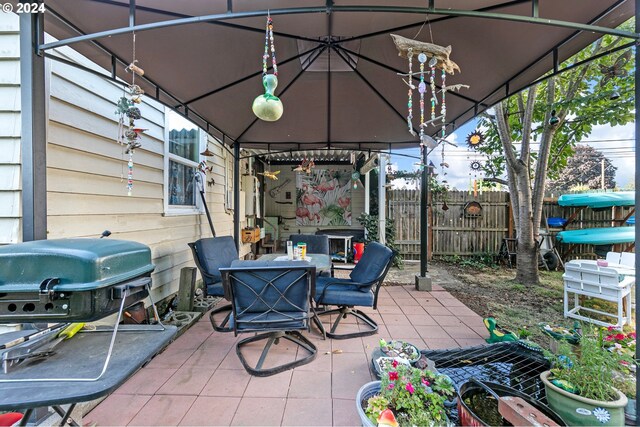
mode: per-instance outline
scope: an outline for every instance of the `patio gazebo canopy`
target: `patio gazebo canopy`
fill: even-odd
[[[242,0],[201,1],[197,0],[85,0],[81,1],[47,0],[44,30],[59,40],[39,47],[46,53],[53,47],[69,45],[112,73],[106,77],[130,80],[124,69],[133,59],[132,30],[136,29],[136,58],[146,73],[139,81],[147,94],[174,108],[225,142],[239,141],[242,147],[274,150],[327,148],[364,149],[400,148],[418,145],[418,138],[407,132],[407,87],[398,73],[407,73],[407,60],[400,57],[389,33],[453,48],[451,57],[463,71],[447,78],[447,85],[464,84],[470,88],[447,94],[447,133],[500,100],[524,88],[551,70],[558,71],[559,64],[605,33],[635,38],[635,34],[614,30],[620,24],[634,15],[634,2],[621,0],[544,0],[484,1],[473,0],[437,1],[319,0],[258,2]],[[280,85],[276,91],[284,105],[284,116],[275,123],[259,121],[250,110],[253,99],[262,92],[261,72],[266,14],[273,16]],[[430,126],[428,132],[434,134],[440,130]]]

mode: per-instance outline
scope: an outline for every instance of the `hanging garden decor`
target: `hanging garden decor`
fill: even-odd
[[[484,142],[485,138],[483,133],[479,131],[476,130],[468,135],[466,139],[466,142],[469,148],[476,149]]]
[[[413,125],[413,92],[417,87],[413,84],[415,78],[418,82],[419,104],[420,112],[419,133],[421,153],[426,149],[434,149],[446,136],[446,91],[459,90],[469,86],[460,84],[446,86],[446,74],[454,75],[455,71],[461,72],[459,66],[450,59],[451,46],[444,47],[432,43],[422,42],[391,34],[400,56],[408,60],[408,73],[400,75],[408,77],[404,82],[408,85],[407,118],[407,124],[410,134],[416,135]],[[440,130],[438,137],[428,135],[426,129],[428,125],[439,126]],[[425,104],[427,97],[430,103],[430,116],[425,118]],[[413,60],[416,56],[419,64],[419,71],[413,72]],[[437,70],[440,70],[440,88],[436,86]],[[442,153],[442,164],[446,164],[444,157],[444,143]],[[425,166],[420,164],[422,170]]]
[[[261,120],[271,122],[279,120],[283,113],[283,105],[279,98],[273,94],[278,84],[278,73],[276,60],[274,39],[273,32],[273,21],[268,15],[265,33],[265,41],[263,59],[263,73],[262,80],[265,91],[265,93],[256,97],[253,102],[252,109],[255,115]],[[273,70],[273,74],[268,74],[267,62],[270,55],[271,57]]]
[[[141,118],[141,111],[136,105],[142,103],[141,98],[144,92],[135,82],[136,76],[144,76],[144,70],[137,65],[135,46],[136,46],[135,33],[133,33],[133,60],[124,70],[132,73],[132,83],[123,89],[123,96],[118,100],[116,113],[119,117],[118,136],[118,142],[123,146],[123,161],[125,153],[128,155],[127,164],[127,195],[131,197],[133,189],[133,155],[136,149],[141,147],[141,136],[146,129],[136,127],[135,121]],[[124,170],[121,177],[124,181]]]

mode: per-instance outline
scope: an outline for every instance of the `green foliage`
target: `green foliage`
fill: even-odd
[[[381,389],[380,394],[369,399],[366,414],[375,425],[381,412],[385,409],[392,409],[400,426],[413,426],[446,425],[446,415],[444,407],[444,402],[455,395],[455,390],[451,381],[448,377],[402,364],[398,364],[387,371],[383,371],[381,377]]]
[[[614,374],[619,368],[620,362],[624,360],[623,356],[605,349],[602,344],[602,336],[601,332],[597,335],[584,335],[580,342],[578,349],[572,347],[566,342],[559,342],[559,356],[554,358],[554,366],[551,370],[552,378],[568,382],[576,388],[578,396],[601,401],[613,401],[618,397],[611,385],[614,378]]]
[[[533,115],[532,140],[538,143],[546,127],[545,116],[552,110],[556,110],[557,116],[563,118],[556,131],[551,146],[551,159],[548,170],[549,179],[557,179],[566,166],[569,158],[575,151],[575,144],[589,136],[595,125],[624,125],[634,120],[634,73],[633,60],[628,61],[622,68],[628,75],[607,80],[601,71],[600,66],[611,67],[626,50],[622,50],[600,58],[559,75],[555,79],[556,90],[554,104],[547,104],[548,80],[540,83],[537,91]],[[485,142],[478,149],[490,157],[484,165],[486,176],[499,177],[506,171],[506,162],[494,119],[489,113],[481,116],[478,125],[485,133]],[[512,141],[521,141],[523,136],[522,119],[523,107],[526,103],[526,93],[519,93],[503,101],[508,119]],[[561,69],[582,61],[627,42],[615,36],[605,36],[600,40],[595,42],[561,64]],[[575,95],[569,98],[565,96],[573,84],[578,85]],[[630,20],[620,27],[632,29],[632,24]],[[533,160],[530,165],[532,172],[537,156],[531,153]],[[621,96],[616,99],[610,99],[615,91]],[[586,66],[586,73],[583,78],[582,73]]]
[[[601,166],[603,160],[605,165],[605,188],[612,189],[616,187],[615,179],[616,167],[599,151],[588,145],[577,145],[573,154],[568,160],[562,174],[548,184],[548,191],[555,193],[564,192],[584,187],[585,190],[601,188]]]
[[[404,264],[403,258],[395,244],[395,222],[393,218],[387,218],[386,223],[385,232],[386,246],[394,251],[393,266],[398,268],[402,268]],[[365,245],[373,241],[377,241],[378,233],[378,216],[362,213],[357,219],[364,227],[366,231],[365,236]]]

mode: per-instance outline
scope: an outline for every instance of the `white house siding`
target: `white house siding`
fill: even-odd
[[[146,97],[140,107],[143,118],[135,122],[139,127],[148,129],[142,139],[142,146],[134,154],[134,184],[132,197],[126,194],[127,157],[116,140],[118,128],[115,103],[122,94],[122,87],[100,77],[55,61],[51,61],[50,92],[47,161],[48,197],[48,238],[98,237],[105,228],[112,232],[111,238],[137,241],[150,246],[156,268],[153,274],[154,298],[161,299],[177,291],[181,267],[194,265],[188,242],[212,235],[205,215],[165,215],[163,199],[164,173],[164,106]],[[226,154],[217,142],[209,137],[209,148],[216,155],[207,159],[213,170],[206,178],[215,180],[215,186],[204,186],[217,235],[227,235],[233,233],[233,216],[231,211],[226,211],[224,203],[224,181]],[[67,49],[57,53],[91,67],[87,60]],[[226,175],[231,176],[233,170],[228,170]]]
[[[272,171],[281,170],[277,180],[273,180],[265,179],[265,212],[266,216],[280,216],[284,218],[284,222],[280,227],[280,233],[281,239],[286,238],[291,234],[296,234],[299,232],[303,234],[313,234],[321,228],[324,230],[331,229],[339,229],[343,230],[349,228],[362,230],[363,226],[355,219],[364,211],[364,186],[358,182],[358,189],[351,189],[352,222],[351,227],[345,226],[327,227],[329,226],[301,226],[296,224],[296,208],[295,204],[296,190],[296,172],[292,171],[292,166],[287,165],[285,166],[271,166]],[[268,194],[269,190],[282,184],[288,178],[290,181],[277,198],[278,201],[291,202],[291,204],[277,204],[273,198]],[[322,165],[315,168],[320,169],[349,169],[351,166],[339,165]],[[285,200],[284,192],[291,192],[292,196],[291,200]]]
[[[20,135],[21,131],[20,110],[20,75],[19,52],[19,19],[16,14],[0,13],[0,244],[16,243],[20,240],[21,212],[20,206],[21,186],[20,153]]]

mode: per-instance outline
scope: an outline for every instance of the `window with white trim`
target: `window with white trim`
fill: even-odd
[[[199,214],[201,204],[197,196],[198,188],[194,178],[198,170],[198,166],[201,160],[200,153],[205,145],[206,137],[205,133],[193,123],[166,107],[165,112],[165,160],[164,164],[165,188],[165,214]]]

